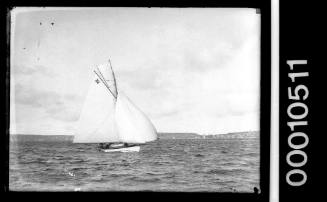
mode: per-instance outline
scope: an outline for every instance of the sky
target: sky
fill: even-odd
[[[260,104],[260,16],[255,9],[247,8],[50,8],[15,8],[11,13],[11,51],[10,55],[11,97],[10,132],[22,134],[73,135],[93,74],[93,69],[96,65],[106,63],[110,58],[116,76],[118,88],[124,92],[150,119],[159,132],[193,132],[201,134],[214,134],[254,130],[259,130]]]

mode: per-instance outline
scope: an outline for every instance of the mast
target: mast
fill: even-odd
[[[74,143],[89,143],[112,142],[137,143],[142,144],[156,140],[158,138],[156,129],[148,117],[121,91],[118,93],[116,80],[110,60],[106,64],[98,65],[94,70],[96,82],[92,82],[87,95],[79,120],[78,125],[74,139]],[[102,82],[104,86],[98,86],[99,82]],[[110,63],[110,69],[107,67]],[[109,90],[111,95],[107,94]],[[115,90],[111,89],[116,86]]]
[[[117,85],[115,76],[111,63],[110,59],[108,60],[110,65],[110,66],[114,81],[115,89],[116,96],[118,96]]]

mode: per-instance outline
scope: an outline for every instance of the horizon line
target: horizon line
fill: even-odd
[[[201,136],[214,135],[218,135],[227,134],[236,133],[253,132],[260,132],[260,130],[249,130],[247,131],[239,131],[223,133],[215,133],[201,134],[194,132],[157,132],[158,134],[162,133],[177,134],[181,133],[182,134],[193,134]],[[65,135],[60,134],[56,135],[57,134],[41,134],[25,133],[27,134],[21,133],[9,133],[9,135],[29,135],[46,136],[76,136],[73,134],[63,134]]]

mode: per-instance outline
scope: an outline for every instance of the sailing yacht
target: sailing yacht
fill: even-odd
[[[99,150],[105,152],[136,152],[140,151],[140,146],[148,142],[155,141],[158,137],[156,129],[146,114],[139,109],[124,93],[124,92],[118,89],[114,72],[110,60],[105,64],[97,65],[93,72],[94,76],[88,91],[75,132],[73,143],[97,143],[102,145],[110,142],[110,147],[106,148],[100,146]]]

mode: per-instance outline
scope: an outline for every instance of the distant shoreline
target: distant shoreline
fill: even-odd
[[[244,132],[238,132],[222,134],[206,135],[200,135],[196,133],[169,133],[159,132],[158,135],[159,139],[248,139],[259,138],[261,132],[257,131],[246,131]],[[45,135],[25,134],[11,134],[10,137],[10,141],[17,142],[15,141],[29,142],[27,141],[40,142],[72,142],[74,137],[73,135]]]

